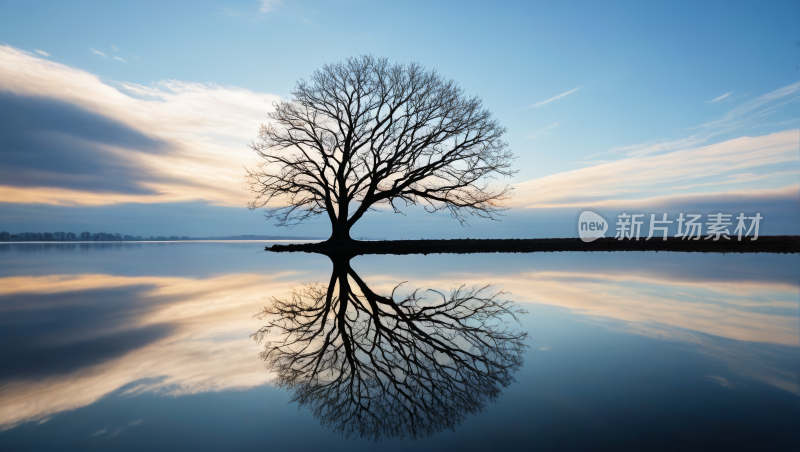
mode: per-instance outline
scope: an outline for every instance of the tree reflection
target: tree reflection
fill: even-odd
[[[497,299],[503,292],[489,294],[486,287],[459,287],[447,293],[416,290],[401,296],[400,283],[389,296],[376,295],[350,267],[350,257],[332,257],[333,271],[328,285],[313,283],[291,291],[288,299],[269,298],[269,303],[257,316],[269,322],[252,336],[265,347],[260,356],[276,375],[275,384],[289,390],[292,400],[308,408],[322,424],[349,437],[358,436],[378,440],[395,437],[417,439],[457,426],[470,414],[481,411],[490,402],[496,401],[502,389],[514,381],[512,374],[522,366],[527,333],[509,328],[509,320],[518,321],[517,316],[525,312],[511,302]]]

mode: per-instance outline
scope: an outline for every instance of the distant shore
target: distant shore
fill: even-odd
[[[621,241],[613,238],[605,238],[586,243],[576,238],[532,239],[485,239],[421,240],[372,241],[355,241],[348,247],[333,247],[326,243],[278,244],[266,247],[266,251],[279,252],[309,252],[327,254],[348,254],[352,255],[383,254],[403,255],[410,254],[451,254],[488,253],[526,253],[541,252],[646,251],[720,253],[775,253],[779,254],[800,253],[800,236],[765,236],[753,241],[748,237],[739,242],[735,236],[730,240],[683,240],[671,238],[665,241],[660,238]]]
[[[306,236],[285,236],[251,235],[225,236],[212,237],[166,236],[135,237],[128,235],[99,233],[95,234],[87,233],[86,237],[82,237],[77,234],[71,234],[71,238],[64,238],[66,233],[24,233],[12,235],[6,232],[0,232],[0,244],[5,243],[104,243],[127,242],[173,242],[186,241],[190,242],[197,241],[322,241],[326,238]],[[26,236],[21,239],[21,235]]]
[[[323,241],[320,239],[251,239],[211,238],[201,238],[203,239],[155,240],[128,240],[82,241],[81,240],[69,241],[0,241],[0,245],[7,244],[50,244],[57,245],[80,244],[95,244],[99,245],[106,244],[112,245],[117,244],[158,243],[186,243],[209,242],[289,242],[293,243],[300,242],[311,242],[315,243]]]

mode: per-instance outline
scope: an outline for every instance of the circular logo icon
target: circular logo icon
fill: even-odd
[[[580,239],[584,242],[591,242],[597,239],[605,236],[605,234],[608,230],[608,223],[602,216],[592,211],[586,210],[581,213],[578,220],[578,232]]]

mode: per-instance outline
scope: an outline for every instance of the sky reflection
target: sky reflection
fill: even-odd
[[[165,396],[172,398],[231,390],[244,391],[267,385],[274,376],[257,357],[261,347],[249,337],[264,323],[252,317],[265,305],[264,297],[284,297],[291,287],[311,282],[328,283],[332,264],[324,257],[303,254],[279,255],[261,252],[263,244],[198,243],[169,247],[159,244],[139,244],[135,247],[48,249],[46,245],[26,245],[0,253],[0,330],[5,341],[0,346],[0,359],[7,363],[0,372],[0,427],[8,432],[26,423],[44,422],[62,413],[92,406],[109,397]],[[664,253],[553,253],[532,255],[404,256],[359,256],[350,265],[375,293],[386,297],[398,283],[408,281],[396,292],[396,300],[417,288],[447,291],[462,285],[491,285],[532,313],[521,317],[521,326],[530,333],[529,352],[519,380],[508,392],[535,390],[525,375],[557,372],[574,364],[555,358],[568,356],[570,347],[591,348],[584,335],[588,328],[601,328],[609,334],[630,338],[618,343],[620,362],[607,371],[621,376],[637,365],[633,357],[642,346],[651,350],[646,355],[663,360],[657,349],[676,346],[697,359],[716,363],[695,366],[700,380],[726,390],[752,391],[755,384],[765,384],[794,399],[798,394],[800,289],[791,268],[796,268],[796,255],[688,255]],[[562,390],[585,391],[587,386],[579,380],[554,383]],[[97,272],[100,262],[111,272]]]

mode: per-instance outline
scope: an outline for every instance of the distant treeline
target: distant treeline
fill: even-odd
[[[17,234],[13,234],[4,231],[0,233],[0,241],[133,241],[156,240],[189,240],[190,238],[186,236],[182,237],[173,236],[169,237],[160,236],[147,238],[140,236],[123,235],[119,233],[106,233],[102,232],[92,233],[87,231],[79,233],[67,232],[22,232]]]
[[[87,231],[78,234],[71,232],[23,232],[14,234],[4,231],[0,232],[0,241],[8,242],[33,241],[96,241],[100,242],[107,241],[169,241],[192,240],[283,240],[287,239],[294,240],[317,240],[317,237],[292,237],[276,236],[248,235],[221,237],[212,237],[200,238],[185,236],[153,236],[147,237],[139,236],[123,235],[119,233],[106,233],[102,232],[92,233]]]

